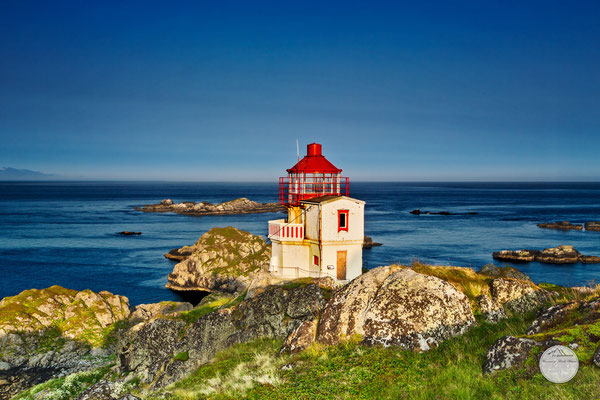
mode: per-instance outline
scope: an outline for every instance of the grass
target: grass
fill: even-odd
[[[189,311],[183,312],[174,317],[175,318],[184,320],[185,322],[189,324],[193,323],[203,316],[222,308],[227,308],[235,306],[245,299],[246,292],[234,298],[230,296],[221,296],[213,294],[206,297],[199,306]]]
[[[423,274],[437,277],[450,283],[463,293],[474,303],[477,296],[485,294],[490,295],[490,284],[493,279],[483,275],[477,274],[473,269],[464,267],[442,266],[435,266],[423,264],[417,262],[412,265],[412,269],[416,272]]]
[[[540,374],[534,354],[522,368],[484,375],[482,371],[487,349],[496,340],[505,335],[517,336],[525,331],[535,316],[535,312],[513,316],[497,324],[481,323],[462,336],[454,338],[427,352],[420,353],[403,350],[395,347],[368,347],[361,344],[357,338],[336,346],[325,347],[317,344],[296,355],[278,355],[281,341],[265,339],[234,346],[219,353],[211,363],[201,367],[188,377],[165,390],[176,399],[239,399],[453,399],[596,399],[600,397],[600,371],[587,360],[581,362],[579,373],[572,381],[560,385],[549,382]],[[281,369],[285,365],[292,365],[292,369]]]
[[[68,400],[77,398],[84,390],[106,377],[113,365],[108,365],[94,370],[72,374],[66,377],[53,379],[33,387],[16,395],[12,400],[32,400],[42,398],[48,400]]]

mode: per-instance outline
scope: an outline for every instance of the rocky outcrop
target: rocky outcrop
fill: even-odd
[[[206,291],[219,291],[233,293],[244,291],[251,283],[261,269],[267,269],[270,261],[270,247],[261,237],[230,227],[224,228],[214,228],[202,235],[196,243],[185,251],[191,251],[189,256],[175,266],[172,273],[168,275],[167,288],[179,291],[201,290]]]
[[[488,276],[494,278],[510,278],[522,280],[531,281],[531,280],[527,275],[512,267],[507,266],[503,267],[497,266],[493,264],[486,264],[477,271],[478,274]]]
[[[196,216],[209,215],[223,215],[274,212],[280,212],[286,210],[280,203],[260,203],[244,198],[239,198],[234,200],[229,201],[218,204],[214,204],[207,202],[202,202],[198,203],[190,201],[175,203],[170,199],[162,200],[160,203],[135,207],[135,210],[146,212],[157,212],[161,213],[170,212],[180,214]]]
[[[193,305],[187,302],[183,302],[163,301],[163,302],[147,304],[141,304],[135,307],[128,319],[133,322],[145,321],[169,315],[175,315],[184,312],[193,310]]]
[[[537,250],[516,250],[518,251],[504,250],[493,253],[493,258],[500,261],[506,261],[516,263],[523,263],[535,261],[543,263],[556,264],[571,264],[580,262],[583,263],[600,263],[600,257],[584,255],[580,254],[573,246],[567,245],[563,245],[555,248],[548,248],[541,251]]]
[[[118,232],[117,234],[125,236],[130,236],[141,235],[142,233],[143,232],[129,231],[120,231],[122,232]]]
[[[590,222],[586,222],[584,225],[586,231],[596,231],[600,232],[600,221],[588,221]]]
[[[90,290],[78,291],[66,289],[58,286],[40,290],[36,289],[27,290],[15,296],[4,298],[0,303],[0,361],[2,368],[0,379],[6,381],[6,385],[0,385],[0,397],[7,397],[32,385],[48,379],[94,368],[108,362],[110,343],[106,341],[112,325],[127,318],[130,312],[127,298],[103,291],[96,294]]]
[[[361,247],[366,248],[370,248],[378,246],[382,246],[382,243],[374,242],[371,237],[367,236],[364,236],[363,246]]]
[[[325,302],[323,289],[315,284],[280,286],[273,286],[252,298],[243,301],[236,306],[222,309],[202,316],[192,323],[176,318],[160,318],[136,325],[125,336],[118,351],[119,368],[122,373],[133,373],[139,377],[142,382],[153,387],[161,387],[176,381],[210,360],[218,351],[237,343],[241,343],[264,337],[285,338],[305,321],[313,321]]]
[[[568,230],[576,230],[580,231],[583,230],[583,226],[579,224],[572,224],[571,222],[567,221],[556,221],[558,222],[547,223],[543,223],[537,224],[538,227],[546,229],[563,230],[567,231]]]
[[[396,345],[409,349],[426,350],[437,345],[445,339],[462,333],[474,323],[474,317],[467,297],[450,284],[436,277],[420,274],[408,268],[389,266],[376,268],[360,276],[336,292],[323,310],[317,330],[317,341],[327,344],[333,344],[353,335],[361,335],[364,343],[371,344]]]
[[[529,355],[534,346],[539,345],[536,341],[529,339],[519,338],[512,336],[504,336],[496,341],[488,350],[486,356],[486,362],[483,368],[484,373],[489,373],[500,370],[513,368],[522,365]]]
[[[51,327],[56,328],[63,337],[83,341],[93,346],[97,346],[102,338],[104,328],[118,321],[125,319],[130,313],[128,300],[125,296],[114,295],[106,291],[96,293],[90,290],[76,291],[57,286],[41,290],[35,289],[27,290],[15,296],[4,298],[0,303],[0,340],[12,333],[28,333],[42,331]]]
[[[171,260],[176,261],[182,261],[186,258],[192,255],[194,249],[193,246],[184,246],[181,248],[176,248],[171,250],[167,253],[164,254],[164,257]]]

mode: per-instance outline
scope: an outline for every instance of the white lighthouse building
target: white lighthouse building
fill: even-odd
[[[307,145],[307,155],[293,167],[287,170],[288,176],[279,179],[279,201],[286,206],[288,214],[286,219],[269,221],[269,237],[272,242],[272,254],[270,264],[270,272],[274,275],[287,280],[301,277],[330,277],[342,281],[354,279],[362,273],[362,246],[364,239],[364,210],[365,202],[348,197],[349,191],[349,179],[341,176],[342,170],[337,168],[322,155],[321,144],[314,143]]]

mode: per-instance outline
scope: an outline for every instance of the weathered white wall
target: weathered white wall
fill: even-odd
[[[364,205],[351,200],[341,198],[338,200],[327,203],[321,205],[322,213],[322,241],[349,241],[358,240],[362,241],[364,238]],[[348,231],[338,231],[338,210],[349,210],[348,225]]]
[[[311,208],[307,210],[306,215],[305,232],[306,230],[305,237],[307,239],[314,240],[318,241],[319,229],[319,209],[320,209],[318,205],[307,205]]]
[[[346,268],[346,279],[350,280],[362,274],[362,244],[333,244],[331,245],[323,245],[323,264],[322,269],[323,273],[326,273],[337,279],[337,251],[347,251]],[[333,269],[328,269],[328,266],[333,266]]]

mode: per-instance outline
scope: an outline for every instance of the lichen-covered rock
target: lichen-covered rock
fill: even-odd
[[[193,247],[191,254],[175,266],[173,272],[168,277],[167,288],[179,291],[198,290],[212,291],[213,290],[231,293],[240,292],[246,289],[260,269],[267,269],[270,261],[270,246],[259,236],[230,227],[224,228],[214,228],[202,235]]]
[[[448,338],[462,333],[475,322],[468,298],[451,284],[436,277],[418,273],[410,269],[392,266],[376,268],[362,275],[335,293],[322,312],[317,331],[317,341],[328,344],[336,343],[353,335],[361,335],[365,343],[372,344],[395,345],[410,349],[427,350]]]
[[[183,312],[193,310],[193,305],[187,302],[183,302],[163,301],[163,302],[147,304],[141,304],[135,307],[129,318],[130,321],[141,321],[153,319],[163,316],[177,314]]]
[[[536,318],[532,323],[527,332],[527,335],[531,335],[539,333],[543,330],[549,329],[553,326],[557,325],[566,319],[572,312],[580,307],[582,303],[576,302],[570,302],[568,303],[558,304],[548,308],[540,310]]]
[[[497,266],[493,264],[486,264],[477,271],[477,273],[483,275],[488,276],[492,278],[510,278],[531,281],[531,280],[527,275],[512,267],[507,266],[503,267]]]
[[[291,287],[281,286],[269,287],[263,292],[232,307],[224,308],[202,316],[193,322],[175,318],[164,319],[160,318],[139,324],[127,332],[121,341],[117,353],[120,371],[124,373],[131,372],[140,377],[141,381],[153,387],[161,387],[176,381],[210,360],[219,351],[237,343],[242,343],[264,337],[285,338],[303,322],[314,320],[325,303],[322,289],[316,283]]]
[[[98,293],[86,290],[80,292],[56,286],[41,290],[35,289],[27,290],[15,296],[4,298],[0,303],[0,361],[11,367],[1,373],[9,385],[0,388],[0,398],[6,393],[13,394],[32,385],[57,376],[91,369],[108,362],[107,353],[97,346],[108,345],[106,341],[111,325],[126,318],[130,312],[127,298],[103,291]]]
[[[96,293],[89,290],[77,291],[63,288],[59,286],[53,286],[42,290],[35,289],[27,290],[15,296],[4,298],[0,303],[0,339],[11,333],[23,333],[39,331],[52,327],[58,329],[61,335],[67,338],[82,340],[93,346],[99,345],[103,337],[103,330],[109,325],[126,318],[130,314],[128,298],[104,291]]]
[[[483,368],[484,373],[490,373],[499,370],[508,369],[519,366],[527,359],[531,350],[534,346],[539,345],[536,341],[530,339],[518,338],[511,336],[504,336],[496,341],[487,351],[486,362]]]
[[[482,313],[485,317],[486,321],[493,323],[496,323],[503,319],[507,317],[503,307],[499,304],[493,300],[487,295],[479,295],[477,299],[479,307]]]
[[[316,320],[309,320],[301,323],[295,330],[291,332],[285,340],[280,353],[287,352],[294,353],[303,350],[313,343],[315,339],[318,321]]]
[[[600,345],[599,345],[594,353],[592,358],[592,362],[595,366],[600,368]]]
[[[514,312],[525,312],[539,307],[540,303],[546,299],[548,295],[547,292],[539,288],[531,282],[521,280],[506,278],[493,279],[491,286],[491,292],[493,301],[504,306]]]

